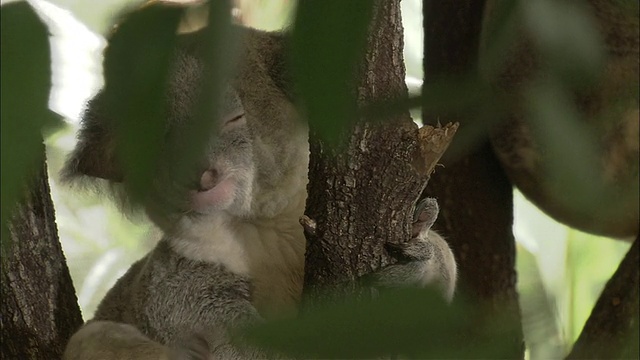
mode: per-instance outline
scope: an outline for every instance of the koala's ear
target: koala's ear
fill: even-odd
[[[121,182],[123,179],[123,174],[116,161],[115,152],[115,138],[112,123],[107,118],[103,103],[104,99],[103,94],[99,93],[88,103],[87,108],[83,116],[82,125],[78,135],[78,142],[72,153],[68,157],[62,170],[62,178],[66,181],[72,181],[84,177],[88,177],[105,179],[114,182]]]
[[[290,43],[290,35],[285,32],[272,32],[267,34],[267,40],[265,45],[269,46],[269,51],[265,51],[265,54],[269,54],[269,57],[265,59],[267,70],[277,87],[281,89],[289,98],[294,98],[294,87],[291,66],[289,59]]]
[[[249,82],[254,82],[266,75],[272,84],[292,100],[294,96],[293,89],[293,78],[290,63],[289,65],[290,34],[285,31],[268,32],[239,25],[233,25],[240,36],[238,40],[242,43],[240,56],[243,60],[245,68],[244,75],[253,77]],[[197,58],[202,58],[204,49],[207,45],[205,28],[201,27],[197,30],[178,34],[178,48],[184,53]]]
[[[295,98],[294,87],[291,65],[289,60],[290,42],[290,35],[287,31],[266,32],[250,29],[251,33],[249,37],[249,45],[254,53],[260,60],[263,64],[268,76],[270,77],[276,87],[282,91],[286,96],[292,100]]]

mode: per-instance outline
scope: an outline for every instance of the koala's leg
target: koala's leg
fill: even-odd
[[[438,234],[430,229],[437,217],[439,210],[436,200],[432,198],[426,198],[417,204],[414,215],[413,232],[413,238],[408,242],[401,244],[387,243],[387,249],[391,255],[398,259],[398,263],[387,267],[377,272],[373,276],[374,285],[384,287],[396,287],[413,286],[424,287],[433,285],[440,289],[444,298],[450,302],[455,291],[457,276],[457,268],[454,256],[447,242]]]
[[[171,359],[171,349],[148,338],[133,326],[126,324],[109,321],[89,321],[78,331],[71,338],[65,350],[63,360],[100,360],[107,359],[130,360],[138,359],[143,360],[150,360],[154,359],[167,360]]]

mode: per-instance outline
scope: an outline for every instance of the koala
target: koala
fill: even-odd
[[[305,238],[299,220],[305,208],[309,152],[307,128],[287,87],[283,51],[286,35],[241,28],[241,50],[237,68],[223,94],[218,117],[205,153],[185,181],[177,181],[171,167],[159,160],[150,194],[142,205],[148,216],[162,231],[162,237],[154,249],[131,267],[102,300],[94,316],[71,339],[65,350],[64,359],[254,359],[275,356],[261,349],[232,345],[229,337],[237,330],[269,319],[294,316],[301,296],[304,266]],[[435,199],[426,199],[418,204],[413,226],[414,238],[405,245],[391,246],[390,251],[400,261],[374,274],[379,286],[437,286],[448,301],[452,300],[456,283],[456,265],[452,252],[444,239],[430,229],[439,212]],[[127,181],[127,175],[120,166],[115,147],[112,113],[105,103],[105,91],[117,91],[117,84],[111,84],[90,101],[84,114],[77,145],[67,161],[62,175],[70,181],[105,181],[116,187]],[[205,45],[201,29],[179,35],[173,68],[167,88],[166,127],[164,154],[171,154],[173,145],[187,142],[180,130],[190,119],[198,93],[196,84],[203,75],[202,49]]]
[[[558,192],[557,186],[562,176],[546,167],[543,146],[535,136],[533,126],[526,121],[526,103],[525,92],[532,81],[542,74],[546,64],[535,47],[535,43],[523,28],[519,26],[518,39],[505,55],[505,64],[496,74],[487,74],[488,80],[505,93],[513,96],[510,105],[508,119],[495,128],[492,135],[492,144],[498,158],[510,179],[529,200],[558,221],[587,232],[619,238],[635,238],[639,230],[639,176],[640,150],[638,81],[639,77],[639,16],[636,2],[620,2],[604,0],[586,0],[577,2],[568,2],[573,6],[581,5],[592,17],[605,45],[605,63],[602,72],[594,82],[586,87],[576,87],[569,89],[569,94],[584,121],[581,125],[596,138],[592,148],[597,156],[593,169],[598,176],[586,180],[610,190],[611,194],[601,200],[598,208],[592,207],[585,211],[566,202]],[[484,21],[485,30],[500,18],[498,8],[507,4],[493,0],[487,2]],[[483,35],[482,51],[490,45],[487,36]]]

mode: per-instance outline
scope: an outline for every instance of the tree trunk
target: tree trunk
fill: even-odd
[[[428,179],[428,172],[418,139],[418,131],[407,110],[376,122],[362,118],[356,121],[343,148],[328,148],[315,134],[314,124],[310,125],[310,144],[311,154],[306,215],[315,222],[315,231],[306,234],[308,240],[305,271],[305,300],[322,298],[328,294],[336,295],[353,293],[356,288],[354,280],[391,262],[383,247],[385,242],[403,242],[411,238],[410,227],[413,207]],[[376,2],[367,40],[367,50],[358,85],[358,101],[361,106],[381,101],[391,101],[407,96],[407,92],[402,54],[403,36],[399,5],[399,0]]]
[[[15,209],[12,220],[8,227],[11,241],[7,253],[2,254],[2,285],[1,316],[2,338],[1,353],[3,359],[61,359],[66,344],[71,336],[83,322],[72,282],[58,238],[53,205],[47,180],[46,164],[44,158],[29,189],[25,189],[26,195],[24,199]]]
[[[484,325],[460,334],[462,340],[473,342],[484,327],[505,329],[507,338],[495,338],[492,347],[502,349],[501,357],[516,359],[524,357],[524,346],[516,284],[514,237],[512,233],[513,217],[512,187],[500,166],[486,139],[477,148],[465,151],[465,155],[456,159],[449,159],[432,177],[424,194],[437,198],[442,209],[434,228],[442,233],[451,245],[457,260],[459,272],[458,298],[476,305],[480,323]],[[425,86],[442,79],[476,74],[481,26],[484,4],[484,0],[446,1],[424,0],[423,5],[425,28],[425,51],[424,62]],[[426,125],[438,122],[459,121],[461,125],[456,138],[452,143],[452,152],[459,153],[465,142],[483,124],[473,123],[474,119],[464,119],[474,112],[469,109],[458,109],[454,111],[438,113],[426,113],[426,107],[423,116]]]
[[[640,251],[639,247],[640,237],[637,237],[627,254],[614,274],[605,287],[571,352],[566,359],[640,359],[639,339],[640,333],[639,329],[640,325],[640,271],[639,267],[640,259]]]

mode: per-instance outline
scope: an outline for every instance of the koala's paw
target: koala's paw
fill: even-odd
[[[180,342],[171,349],[170,360],[212,360],[211,351],[209,344],[203,335],[195,333]]]
[[[398,263],[387,267],[373,274],[373,285],[384,288],[403,287],[423,287],[432,285],[437,287],[447,301],[451,301],[455,290],[457,275],[456,263],[452,252],[447,242],[438,234],[430,229],[437,217],[438,207],[436,200],[432,198],[426,198],[416,205],[413,227],[414,236],[410,241],[400,244],[386,243],[388,253],[397,259]]]
[[[415,238],[419,236],[421,232],[428,231],[432,227],[436,220],[439,212],[439,207],[436,198],[424,198],[417,203],[414,210],[412,228],[412,237]]]

